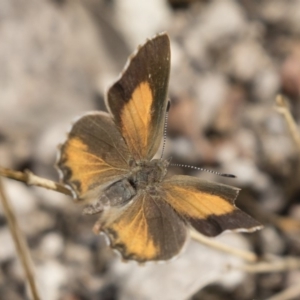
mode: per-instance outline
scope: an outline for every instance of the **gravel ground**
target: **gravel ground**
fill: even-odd
[[[233,247],[254,251],[258,256],[275,255],[279,258],[300,256],[300,152],[283,117],[274,109],[276,94],[281,93],[287,97],[291,113],[297,124],[300,118],[300,0],[250,1],[218,0],[206,1],[186,0],[152,1],[126,0],[0,0],[0,166],[17,170],[29,169],[37,175],[57,181],[58,176],[54,168],[57,145],[63,141],[72,121],[87,111],[105,110],[104,97],[107,88],[117,77],[130,53],[140,44],[157,32],[166,31],[170,35],[172,56],[169,95],[172,103],[169,115],[166,157],[172,156],[174,162],[235,174],[238,179],[229,179],[185,168],[170,168],[171,173],[192,175],[236,186],[242,189],[236,204],[264,225],[264,230],[250,234],[224,233],[216,240]],[[294,287],[300,280],[300,269],[256,274],[242,271],[242,260],[191,240],[178,258],[165,264],[148,264],[141,266],[134,263],[124,263],[106,244],[104,237],[94,235],[91,229],[96,218],[81,215],[83,210],[68,196],[5,179],[4,185],[28,244],[35,267],[37,284],[43,299],[50,300],[120,299],[163,300],[191,299],[196,300],[300,299],[300,291],[292,296],[279,296],[282,292]],[[27,299],[23,270],[17,257],[3,211],[0,205],[0,299],[9,300]]]

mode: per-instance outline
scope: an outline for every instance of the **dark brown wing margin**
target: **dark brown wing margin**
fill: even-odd
[[[161,34],[148,41],[138,49],[137,53],[130,58],[128,65],[121,77],[108,91],[107,103],[108,107],[114,118],[115,122],[126,142],[130,151],[136,160],[152,158],[158,149],[162,138],[164,119],[166,111],[167,101],[167,93],[170,69],[170,42],[167,34]]]

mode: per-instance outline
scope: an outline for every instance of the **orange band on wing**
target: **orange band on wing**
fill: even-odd
[[[109,176],[115,175],[116,168],[108,164],[100,157],[95,155],[90,152],[87,145],[79,138],[70,138],[67,142],[64,149],[63,154],[62,160],[65,161],[65,167],[69,168],[70,175],[70,182],[77,183],[77,188],[81,195],[89,190],[99,175],[110,177]]]
[[[153,260],[164,260],[172,257],[179,252],[183,245],[186,238],[186,229],[183,221],[177,214],[158,194],[153,197],[149,193],[144,191],[139,193],[127,207],[119,211],[118,217],[110,211],[108,214],[103,214],[100,218],[101,229],[107,234],[111,242],[112,247],[120,251],[124,259],[133,259],[141,262]]]
[[[144,202],[144,198],[140,200],[140,205],[134,206],[134,212],[127,214],[125,213],[117,222],[113,223],[110,229],[117,233],[115,240],[113,242],[114,245],[122,244],[126,241],[126,253],[131,253],[133,256],[136,255],[136,257],[143,256],[143,259],[150,259],[157,256],[160,251],[159,245],[155,245],[152,238],[149,235],[149,230],[147,221],[145,217],[143,209]]]
[[[151,113],[151,109],[153,101],[153,96],[148,82],[143,82],[137,86],[134,91],[131,98],[124,106],[121,113],[122,125],[122,134],[124,137],[130,150],[131,150],[136,154],[135,157],[146,157],[148,149],[148,142],[150,129],[150,123],[152,115]]]
[[[198,231],[208,236],[215,236],[226,230],[237,230],[252,231],[261,228],[260,224],[235,206],[234,202],[238,194],[239,189],[229,186],[206,181],[194,177],[182,176],[174,176],[162,183],[164,194],[164,199],[193,227]]]
[[[172,191],[169,193],[167,193],[166,201],[179,213],[184,215],[188,215],[189,217],[202,218],[204,219],[213,214],[218,216],[232,212],[234,210],[234,206],[220,196],[212,194],[202,192],[192,187],[187,188],[178,186],[172,186]]]

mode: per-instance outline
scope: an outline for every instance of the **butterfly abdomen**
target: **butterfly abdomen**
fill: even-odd
[[[104,209],[114,207],[122,206],[128,203],[136,194],[136,191],[127,178],[114,183],[103,190],[103,191],[97,200],[93,203],[89,204],[84,208],[83,213],[86,214],[94,214],[101,213]]]

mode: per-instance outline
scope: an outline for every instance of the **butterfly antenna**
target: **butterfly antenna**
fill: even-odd
[[[169,100],[168,102],[166,111],[165,120],[164,126],[163,139],[163,144],[162,148],[161,159],[163,158],[166,142],[167,133],[168,117],[168,113],[170,108],[170,104],[171,104]]]
[[[207,169],[195,167],[195,166],[180,164],[170,164],[170,166],[178,167],[182,167],[189,168],[201,171],[209,172],[210,173],[224,177],[232,178],[236,178],[236,176],[232,174],[223,173],[219,173],[219,172]]]

